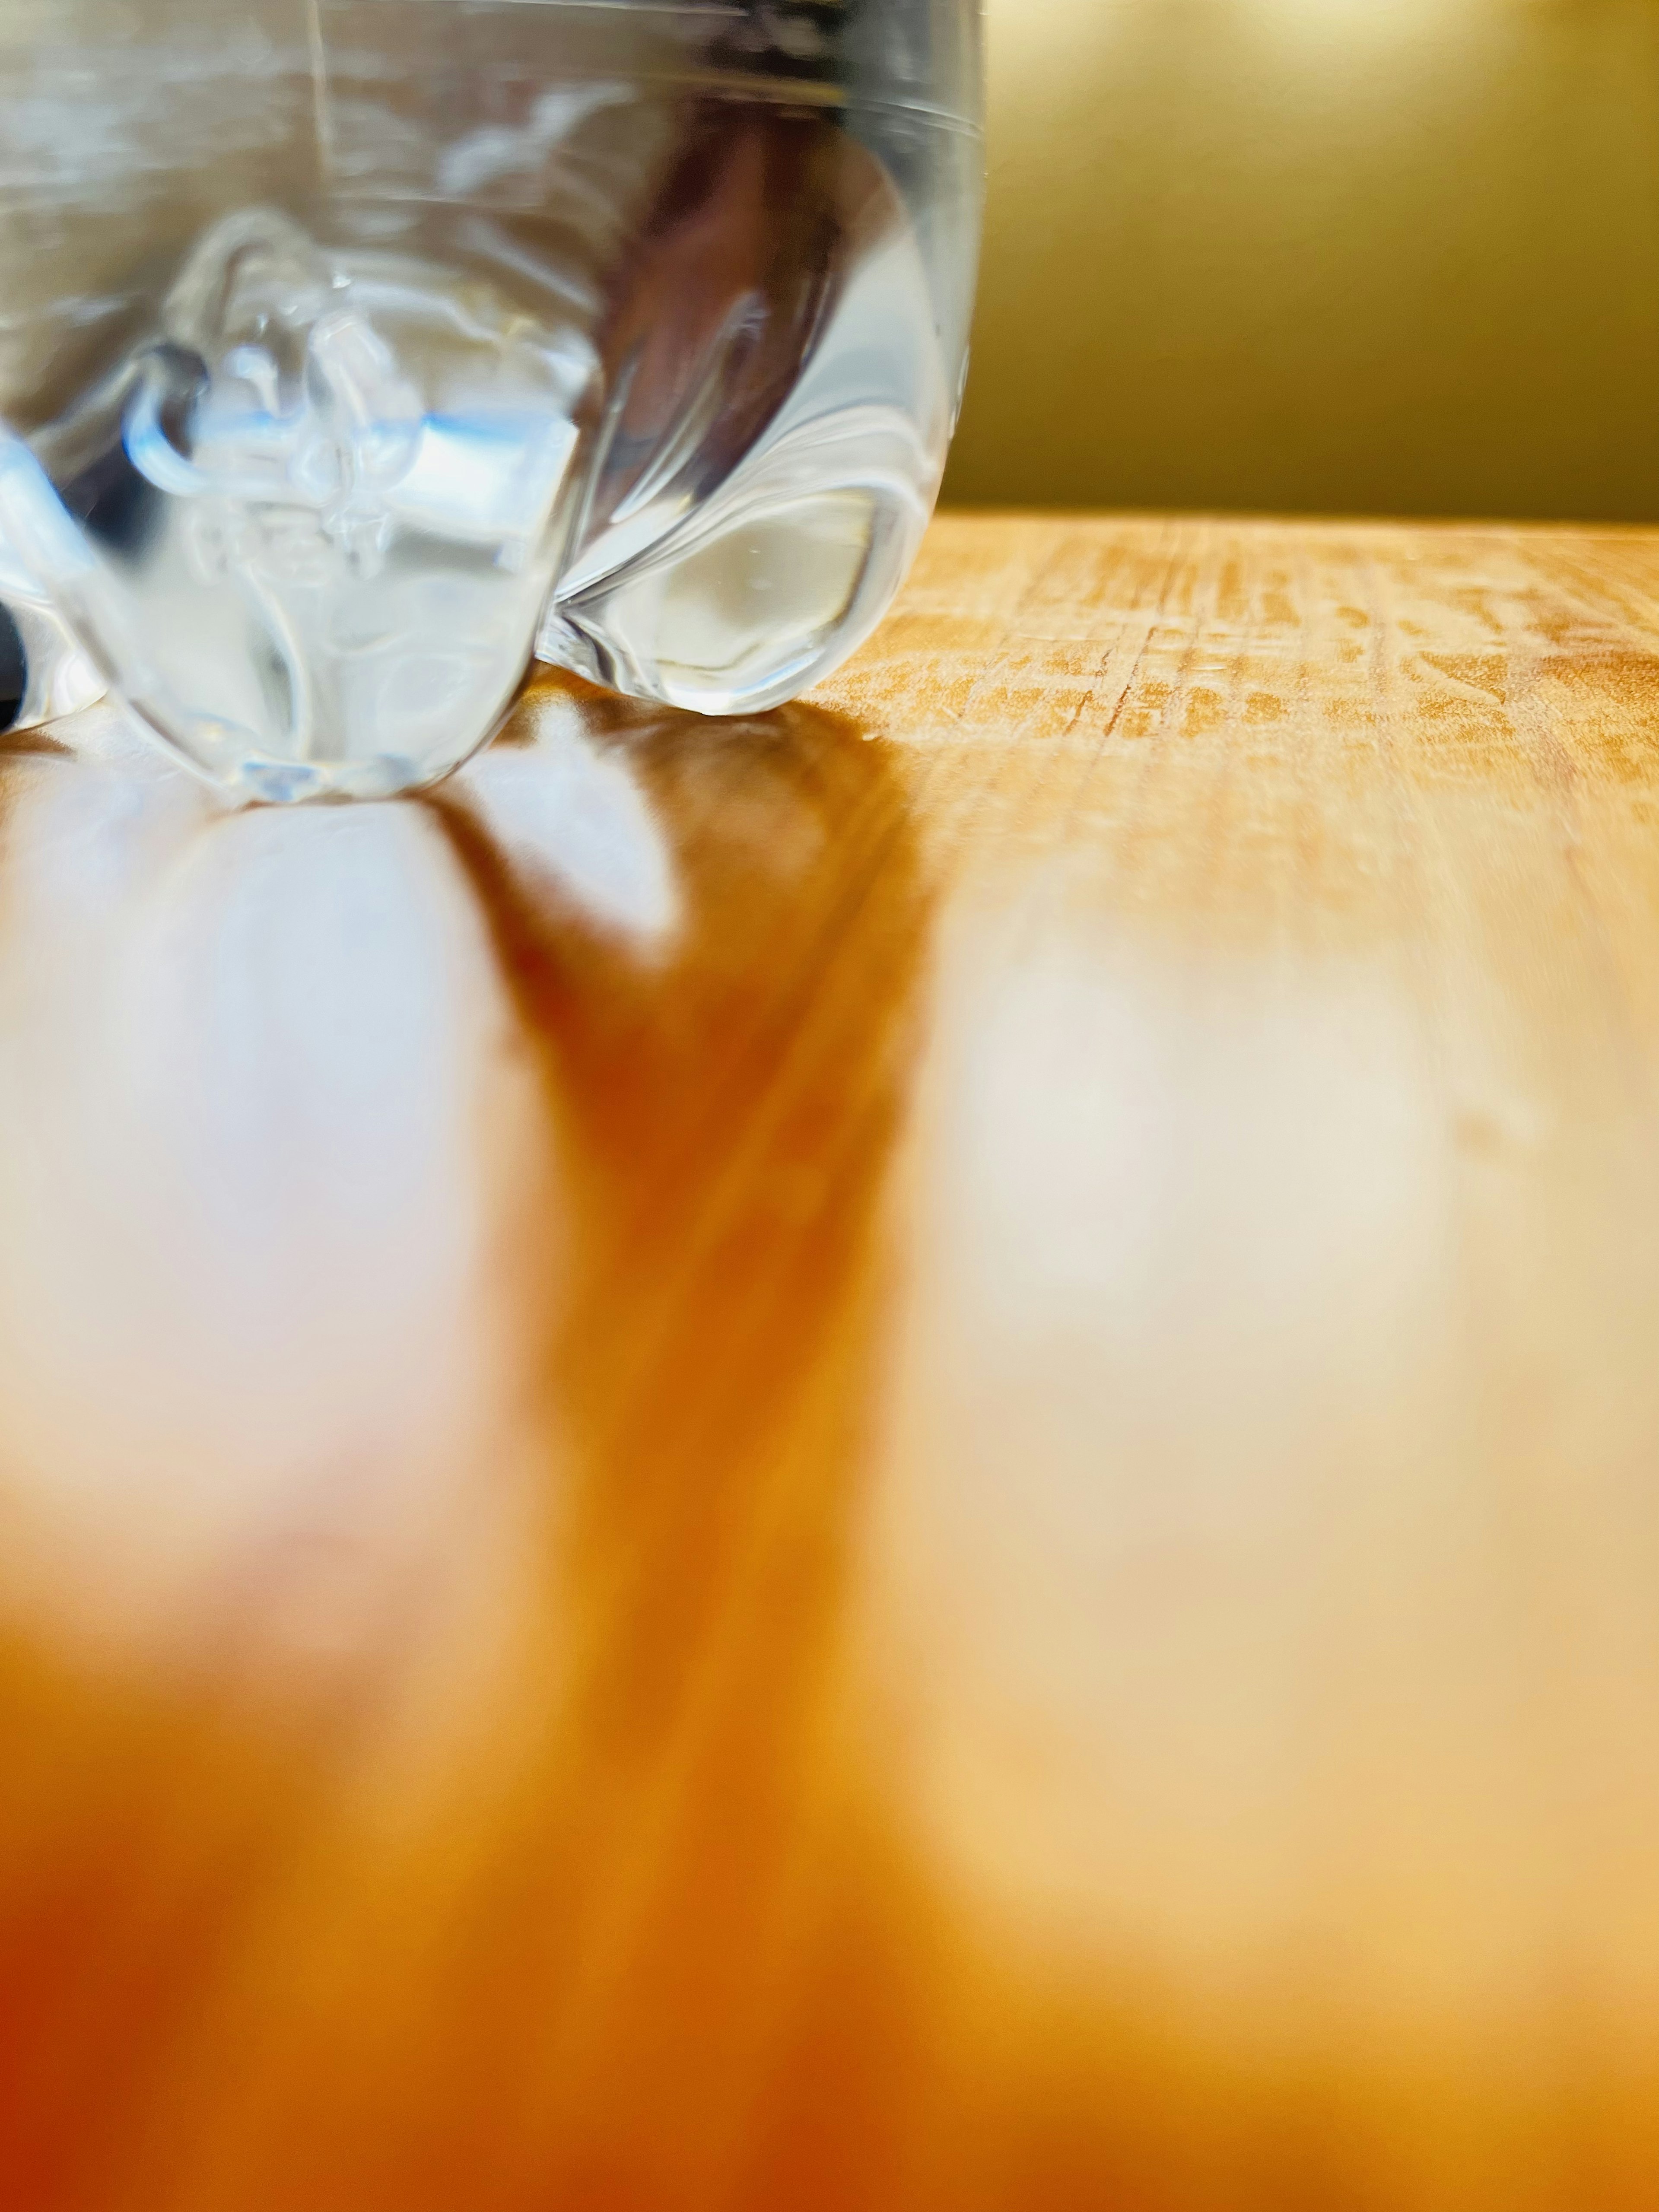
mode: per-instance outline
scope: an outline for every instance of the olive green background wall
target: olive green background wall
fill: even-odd
[[[975,368],[946,496],[963,502],[1659,520],[1659,0],[989,0],[991,198]]]

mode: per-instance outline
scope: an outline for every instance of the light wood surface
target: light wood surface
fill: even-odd
[[[232,815],[102,720],[0,757],[0,2189],[19,2212],[1648,2212],[1659,2200],[1659,535],[949,518],[875,644],[817,700],[759,722],[716,727],[542,681],[500,745],[436,798],[384,808]]]

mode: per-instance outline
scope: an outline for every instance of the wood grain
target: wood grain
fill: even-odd
[[[939,524],[899,612],[833,686],[776,717],[714,726],[544,678],[490,754],[425,802],[230,815],[103,716],[0,760],[0,2197],[33,2212],[1647,2212],[1659,2177],[1659,535],[962,516]]]

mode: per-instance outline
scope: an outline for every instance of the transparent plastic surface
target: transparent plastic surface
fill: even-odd
[[[935,499],[961,386],[977,246],[981,173],[977,0],[9,0],[0,22],[0,577],[18,720],[69,712],[109,684],[160,737],[231,791],[270,799],[390,793],[445,775],[491,735],[533,652],[617,690],[713,714],[772,706],[827,674],[878,622],[908,566]]]

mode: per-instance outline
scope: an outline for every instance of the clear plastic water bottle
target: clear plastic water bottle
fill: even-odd
[[[868,635],[902,579],[936,497],[965,362],[980,209],[978,0],[7,0],[0,28],[0,719],[45,720],[112,687],[157,735],[230,791],[266,799],[391,793],[445,775],[489,738],[534,653],[622,691],[713,714],[763,709],[811,684]]]

